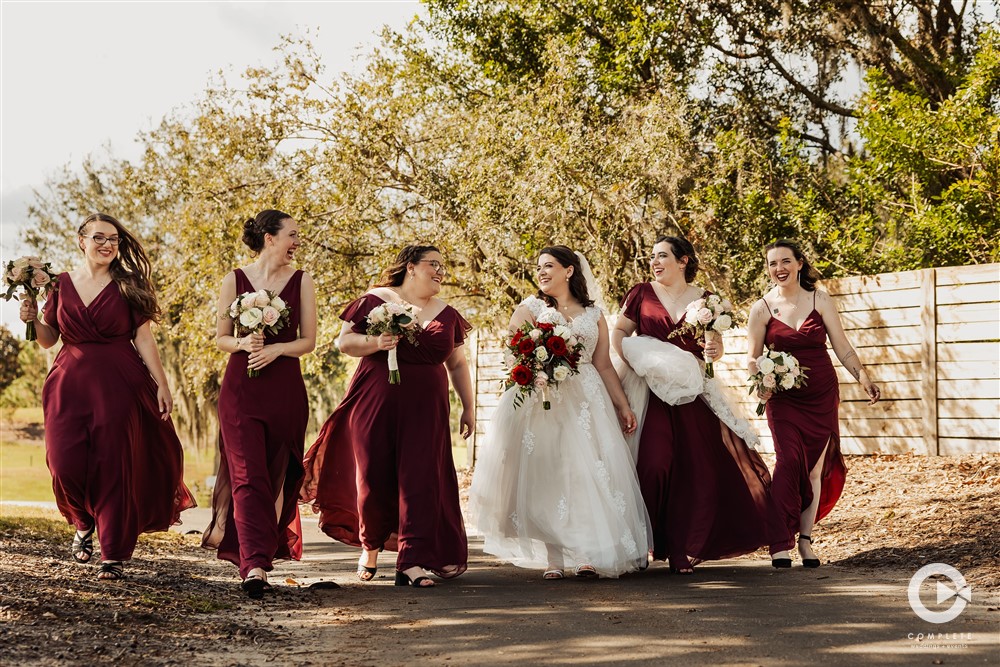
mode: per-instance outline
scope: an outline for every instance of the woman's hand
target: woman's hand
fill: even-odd
[[[616,408],[617,415],[624,434],[629,435],[635,432],[637,425],[637,419],[631,408],[627,404]]]
[[[244,352],[252,353],[260,351],[264,346],[264,336],[262,332],[254,332],[242,338],[237,338],[237,349]]]
[[[27,323],[34,321],[37,319],[38,310],[37,303],[30,299],[26,298],[21,301],[19,316],[22,322]]]
[[[873,405],[879,401],[881,397],[880,388],[866,377],[867,382],[863,382],[863,386],[864,390],[869,397],[870,398],[869,405]]]
[[[173,402],[169,388],[165,385],[159,385],[157,391],[157,399],[158,405],[161,415],[161,420],[165,421],[169,419],[172,412]]]
[[[703,345],[705,361],[717,362],[724,354],[724,347],[721,334],[717,332],[707,332]]]
[[[248,369],[260,370],[268,365],[281,355],[281,343],[266,345],[255,351],[250,353],[248,364]]]
[[[476,425],[474,408],[468,408],[464,409],[460,418],[460,433],[463,438],[467,439],[474,433]]]
[[[377,350],[382,351],[387,351],[393,349],[397,346],[401,336],[395,335],[387,332],[379,335],[376,340],[377,344]]]
[[[758,388],[757,392],[757,396],[761,403],[765,403],[774,395],[774,391],[770,389]]]

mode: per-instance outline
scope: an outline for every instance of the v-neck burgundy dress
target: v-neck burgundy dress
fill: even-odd
[[[398,550],[396,568],[401,571],[418,565],[445,577],[457,576],[467,569],[467,539],[460,507],[457,477],[451,450],[449,380],[444,364],[472,328],[454,308],[447,306],[418,333],[417,346],[403,338],[397,348],[401,384],[388,384],[388,353],[382,350],[361,358],[345,396],[325,424],[305,459],[306,477],[302,499],[320,513],[320,528],[332,538],[353,546]],[[354,324],[352,331],[363,334],[367,328],[367,314],[385,301],[369,293],[351,303],[339,317]]]
[[[53,477],[53,489],[59,511],[79,530],[85,531],[96,525],[103,560],[125,561],[131,558],[139,533],[166,530],[178,521],[180,512],[196,504],[183,482],[183,451],[170,419],[161,421],[156,386],[133,343],[136,330],[145,322],[130,307],[113,280],[85,307],[68,273],[62,273],[43,311],[44,322],[58,330],[63,344],[50,369],[42,391],[47,464]]]
[[[297,504],[302,477],[301,463],[308,420],[308,400],[298,357],[280,356],[262,369],[258,377],[247,377],[248,352],[240,351],[230,355],[220,391],[218,409],[221,430],[220,447],[222,455],[213,496],[213,518],[203,537],[203,547],[218,549],[218,558],[237,564],[243,578],[255,567],[270,571],[275,558],[300,559],[302,554],[301,527]],[[279,294],[291,311],[288,323],[273,336],[267,335],[265,344],[295,341],[299,335],[301,282],[303,271],[295,272]],[[256,291],[242,270],[235,269],[237,294]]]
[[[792,354],[806,370],[806,386],[776,392],[766,403],[766,413],[776,452],[776,461],[771,489],[768,519],[769,548],[772,554],[792,549],[799,529],[800,515],[814,500],[809,475],[826,448],[826,456],[823,463],[820,498],[816,518],[817,522],[830,512],[842,493],[847,472],[839,441],[839,386],[835,370],[827,350],[827,332],[821,316],[814,308],[797,331],[773,317],[766,324],[765,344],[775,350]]]
[[[737,556],[754,551],[766,543],[767,492],[771,477],[761,457],[722,422],[700,398],[690,403],[674,406],[665,403],[650,391],[647,411],[640,436],[637,460],[637,473],[653,529],[653,553],[656,560],[669,558],[674,567],[686,566],[687,557],[710,560]],[[694,336],[688,332],[671,336],[684,322],[684,316],[675,324],[650,283],[641,283],[633,288],[624,299],[623,315],[636,324],[636,334],[655,337],[703,359],[703,350]]]

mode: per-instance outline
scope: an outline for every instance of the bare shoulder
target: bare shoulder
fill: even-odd
[[[815,291],[815,308],[822,313],[831,309],[836,312],[836,303],[829,293],[822,289],[817,288]]]
[[[393,290],[391,288],[382,286],[383,287],[372,287],[367,293],[378,297],[387,302],[399,302],[400,300],[399,295]]]

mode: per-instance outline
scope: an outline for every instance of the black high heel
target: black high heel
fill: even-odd
[[[792,563],[791,558],[778,558],[776,559],[772,558],[771,563],[772,567],[776,568],[781,569],[791,568]]]
[[[417,588],[431,588],[436,586],[432,579],[426,576],[419,576],[413,579],[403,572],[396,570],[394,586],[411,586]],[[424,580],[430,582],[430,584],[423,584]]]
[[[809,559],[803,558],[802,563],[803,567],[812,568],[817,568],[821,565],[821,561],[815,558]],[[799,534],[798,540],[807,540],[811,545],[812,541],[811,536]]]

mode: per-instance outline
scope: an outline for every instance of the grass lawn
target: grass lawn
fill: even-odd
[[[0,445],[0,501],[41,501],[54,502],[50,476],[46,466],[44,445],[20,441],[13,442],[5,442]]]

